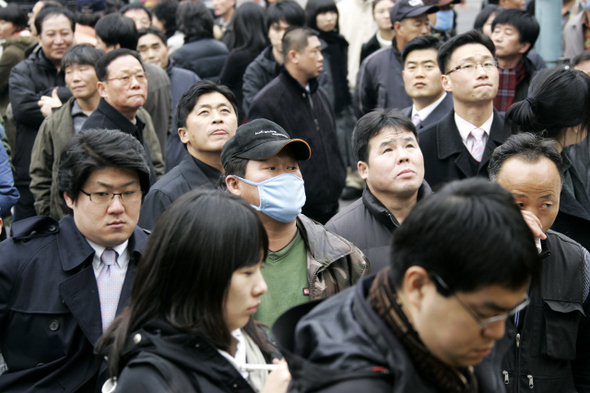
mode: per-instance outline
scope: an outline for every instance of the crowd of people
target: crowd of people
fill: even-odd
[[[470,32],[456,33],[461,0],[307,0],[303,6],[294,0],[237,3],[233,0],[167,0],[124,3],[119,0],[40,0],[29,10],[17,1],[0,8],[0,342],[0,392],[323,392],[590,392],[590,65],[590,0],[562,0],[562,62],[550,68],[534,49],[541,27],[535,17],[535,0],[485,0]]]

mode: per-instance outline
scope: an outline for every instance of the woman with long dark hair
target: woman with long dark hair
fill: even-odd
[[[563,67],[542,70],[532,79],[529,95],[525,100],[513,104],[506,113],[506,121],[511,124],[514,132],[519,131],[531,132],[552,140],[562,156],[566,169],[563,175],[563,183],[560,199],[559,212],[552,228],[572,238],[588,249],[590,244],[590,198],[576,169],[572,163],[566,147],[581,143],[589,144],[587,136],[590,124],[590,77],[583,72]],[[588,157],[584,157],[585,167],[589,166]]]
[[[285,363],[274,365],[266,364],[273,350],[261,328],[257,326],[251,318],[267,288],[260,270],[267,254],[268,240],[265,230],[257,214],[243,199],[216,191],[202,191],[196,190],[181,197],[166,210],[157,223],[149,239],[138,267],[129,307],[113,323],[102,338],[99,347],[100,353],[107,355],[107,363],[111,378],[103,388],[104,392],[116,384],[116,392],[173,392],[184,393],[197,392],[208,393],[232,391],[239,392],[285,392],[289,378]],[[269,374],[266,370],[274,367],[279,369]]]
[[[230,88],[236,97],[238,104],[238,121],[240,125],[244,119],[246,114],[242,104],[243,100],[242,83],[242,78],[248,66],[269,43],[265,30],[264,11],[257,3],[249,2],[241,5],[236,11],[233,18],[233,35],[234,49],[230,52],[220,77],[220,83]]]

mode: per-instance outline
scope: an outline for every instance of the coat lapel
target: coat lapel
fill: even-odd
[[[456,155],[454,164],[464,177],[469,177],[473,176],[469,160],[466,154],[469,154],[464,145],[454,119],[454,111],[450,111],[437,125],[436,134],[437,132],[438,150],[438,157],[441,161],[445,160],[454,155]]]

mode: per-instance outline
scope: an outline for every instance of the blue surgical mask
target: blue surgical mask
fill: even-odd
[[[436,24],[434,28],[439,31],[447,31],[453,29],[453,22],[454,14],[453,10],[448,10],[446,11],[438,11],[436,14]]]
[[[282,174],[258,183],[247,180],[237,176],[238,179],[246,183],[258,187],[260,206],[256,206],[252,205],[253,208],[278,221],[286,223],[294,221],[305,203],[306,199],[303,179],[292,174]]]

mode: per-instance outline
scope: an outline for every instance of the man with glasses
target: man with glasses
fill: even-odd
[[[88,118],[82,126],[82,130],[93,129],[117,129],[133,136],[144,145],[149,160],[152,183],[156,181],[156,175],[160,178],[164,173],[164,164],[157,136],[153,127],[146,127],[146,123],[136,114],[146,101],[148,86],[147,75],[137,51],[119,48],[107,53],[97,61],[95,68],[98,81],[98,91],[101,97],[98,107]]]
[[[71,213],[58,222],[48,217],[38,216],[13,223],[12,237],[0,243],[0,349],[8,369],[0,378],[0,392],[98,392],[105,379],[103,365],[98,368],[94,348],[99,338],[129,300],[136,265],[147,240],[147,234],[136,226],[144,193],[149,189],[150,173],[143,146],[131,135],[112,130],[87,130],[73,136],[65,147],[60,164],[58,179],[59,189]]]
[[[273,328],[273,334],[290,365],[293,391],[335,392],[501,392],[504,385],[495,343],[504,336],[506,320],[524,309],[528,302],[527,292],[540,280],[541,261],[534,245],[534,237],[509,193],[501,187],[482,179],[468,179],[449,184],[439,192],[418,202],[400,227],[394,232],[389,267],[359,281],[354,290],[335,295],[309,310],[313,305],[298,306],[279,318]],[[483,360],[486,364],[474,369]]]
[[[477,176],[488,177],[487,169],[489,158],[493,150],[507,139],[511,132],[504,128],[504,118],[494,109],[493,102],[498,90],[498,72],[494,45],[489,38],[476,31],[471,31],[451,38],[438,51],[438,65],[441,69],[443,89],[452,94],[454,109],[436,123],[424,128],[420,135],[420,147],[424,155],[425,171],[425,178],[434,190],[438,185],[455,180]]]
[[[562,157],[552,142],[528,133],[522,133],[509,138],[493,152],[489,167],[490,179],[510,191],[536,237],[536,243],[542,259],[542,280],[539,286],[530,288],[531,305],[525,312],[510,320],[507,328],[511,333],[506,336],[509,351],[504,357],[502,372],[507,392],[527,391],[533,388],[535,392],[549,393],[558,392],[590,392],[590,307],[590,256],[587,250],[567,236],[550,230],[558,214],[564,164]]]

